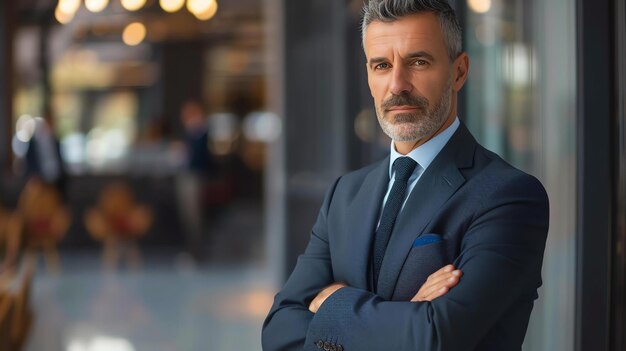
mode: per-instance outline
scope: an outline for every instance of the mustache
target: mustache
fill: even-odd
[[[408,94],[403,94],[399,95],[392,95],[392,97],[385,101],[381,106],[384,111],[387,111],[393,107],[398,106],[409,106],[417,108],[423,111],[427,110],[429,102],[425,97],[419,96],[412,96]]]

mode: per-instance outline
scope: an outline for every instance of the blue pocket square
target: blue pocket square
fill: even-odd
[[[424,234],[415,239],[412,245],[413,248],[430,244],[439,242],[443,240],[441,236],[436,234]]]

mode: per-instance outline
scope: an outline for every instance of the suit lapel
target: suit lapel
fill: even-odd
[[[450,197],[461,187],[465,180],[459,169],[472,164],[475,145],[475,141],[462,123],[448,143],[437,156],[416,184],[396,222],[393,232],[391,236],[381,268],[377,290],[379,295],[385,299],[391,299],[402,267],[416,237],[422,234],[427,225]]]
[[[381,161],[366,177],[358,192],[351,203],[347,211],[348,220],[346,221],[351,227],[344,230],[348,239],[346,242],[353,254],[345,256],[345,264],[351,277],[355,279],[353,283],[355,287],[366,289],[370,288],[368,281],[368,268],[370,257],[370,249],[383,198],[388,186],[389,178],[389,157]]]

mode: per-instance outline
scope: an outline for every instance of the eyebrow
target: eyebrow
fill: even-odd
[[[419,51],[411,53],[410,54],[406,56],[409,58],[425,58],[431,61],[435,61],[434,57],[430,54],[428,52],[422,51]]]
[[[371,58],[368,62],[369,66],[370,65],[381,63],[388,61],[386,58],[382,57],[378,57],[376,58]]]
[[[435,61],[434,57],[432,55],[425,51],[418,51],[408,54],[407,57],[408,59],[417,58],[423,58],[427,59],[431,61]],[[369,66],[370,65],[386,62],[388,61],[388,59],[384,57],[374,57],[376,58],[371,58],[368,62]]]

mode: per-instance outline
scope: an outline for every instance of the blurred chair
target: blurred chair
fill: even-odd
[[[23,249],[21,221],[19,220],[19,216],[10,212],[1,206],[0,207],[0,273],[8,269],[15,268],[19,255],[21,249]]]
[[[35,181],[25,189],[20,200],[21,207],[13,213],[0,206],[0,351],[18,351],[22,350],[33,320],[33,313],[30,307],[30,291],[35,268],[35,260],[34,253],[24,253],[28,246],[25,237],[24,224],[38,215],[36,210],[27,210],[26,206],[36,207],[40,205],[39,200],[40,185]],[[41,202],[44,208],[49,207],[49,202],[45,200]]]
[[[103,242],[103,264],[106,269],[116,269],[125,254],[128,267],[138,269],[141,263],[141,256],[137,244],[137,240],[145,235],[152,222],[152,212],[148,207],[137,204],[130,188],[122,183],[115,183],[103,188],[97,206],[87,211],[84,218],[86,227],[94,239]]]
[[[62,203],[59,192],[53,185],[45,184],[36,178],[32,178],[27,183],[20,197],[17,213],[23,237],[25,249],[32,252],[40,251],[43,253],[47,268],[49,272],[59,272],[61,268],[57,246],[66,234],[70,224],[70,217],[69,213]]]
[[[35,261],[33,255],[25,255],[20,265],[20,269],[18,275],[13,268],[3,271],[0,275],[0,350],[5,351],[18,351],[22,350],[28,334],[32,326],[33,314],[29,301],[31,286],[33,278],[35,266]]]
[[[14,309],[12,299],[9,293],[9,289],[13,273],[13,269],[8,269],[0,273],[0,350],[10,350],[11,344],[10,336],[11,332],[11,317]]]

